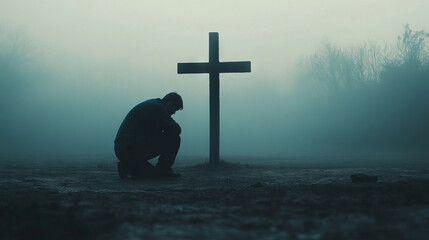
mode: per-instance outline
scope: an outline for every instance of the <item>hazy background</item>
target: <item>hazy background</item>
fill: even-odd
[[[38,1],[0,0],[0,156],[45,156],[91,155],[113,157],[113,141],[117,130],[126,113],[138,103],[149,98],[161,97],[172,90],[181,94],[184,100],[184,109],[173,116],[183,129],[180,156],[208,156],[209,143],[208,74],[177,75],[177,62],[208,61],[208,32],[217,31],[220,35],[220,61],[252,61],[252,72],[244,74],[221,74],[221,157],[235,156],[272,157],[306,155],[427,153],[429,144],[429,93],[427,33],[429,29],[429,0],[412,0],[348,1],[340,0],[318,1],[232,1],[228,0],[210,1],[150,1],[76,0],[72,1],[42,0]]]

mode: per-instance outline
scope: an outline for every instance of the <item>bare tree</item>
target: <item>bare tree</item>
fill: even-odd
[[[311,76],[312,81],[316,84],[320,85],[323,89],[336,92],[343,90],[361,88],[379,81],[379,76],[385,61],[379,46],[372,42],[368,42],[355,48],[344,49],[328,43],[318,52],[311,56],[305,67],[308,72],[306,76]]]
[[[398,36],[396,46],[397,52],[396,56],[399,63],[415,64],[421,66],[427,64],[428,58],[428,52],[425,46],[425,42],[428,37],[429,39],[429,34],[422,30],[418,31],[413,31],[407,23],[404,28],[404,32],[402,36]]]

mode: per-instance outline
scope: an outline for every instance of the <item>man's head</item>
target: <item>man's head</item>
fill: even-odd
[[[169,114],[172,115],[178,110],[182,110],[183,108],[183,103],[182,99],[180,95],[174,92],[171,92],[164,96],[162,99],[163,104],[165,105],[167,109]]]

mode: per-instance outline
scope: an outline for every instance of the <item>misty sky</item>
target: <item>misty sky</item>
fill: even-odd
[[[106,63],[119,62],[141,69],[150,69],[156,72],[172,73],[166,77],[179,77],[174,75],[177,61],[206,61],[208,53],[208,31],[220,31],[221,60],[252,60],[254,72],[278,76],[286,72],[285,66],[289,66],[303,56],[310,54],[325,41],[348,45],[370,40],[382,43],[393,40],[402,30],[404,24],[409,23],[413,28],[428,30],[429,26],[429,2],[424,0],[396,1],[389,0],[377,1],[344,1],[340,0],[318,1],[162,1],[112,1],[87,1],[83,0],[67,1],[45,0],[38,1],[0,0],[0,21],[2,25],[24,31],[44,55],[54,61],[63,57]]]
[[[111,151],[114,135],[121,121],[129,109],[144,99],[162,96],[169,91],[178,91],[184,97],[184,110],[174,116],[184,129],[181,154],[204,155],[208,153],[208,75],[177,75],[177,62],[208,61],[208,32],[215,31],[220,33],[220,61],[252,61],[252,74],[221,74],[221,153],[233,155],[260,154],[283,154],[276,140],[271,141],[270,134],[263,134],[266,122],[262,117],[258,120],[257,107],[262,107],[267,96],[289,94],[296,63],[313,53],[328,41],[343,46],[351,46],[370,40],[380,44],[391,43],[402,33],[404,25],[408,23],[413,29],[429,31],[429,1],[425,0],[364,0],[288,1],[282,0],[250,1],[246,0],[234,1],[229,0],[209,1],[186,0],[176,1],[156,0],[152,1],[128,0],[119,1],[109,0],[40,0],[36,1],[20,0],[0,0],[0,26],[4,31],[25,36],[31,48],[31,58],[53,73],[55,84],[52,88],[46,87],[42,92],[49,97],[60,98],[65,95],[75,99],[72,111],[79,116],[80,107],[93,104],[97,114],[89,115],[88,122],[98,127],[95,133],[101,135],[102,151]],[[244,132],[245,144],[236,136],[235,131]],[[275,104],[267,101],[266,106],[275,112]],[[262,146],[258,144],[257,137],[270,144]],[[90,125],[82,129],[91,129]]]

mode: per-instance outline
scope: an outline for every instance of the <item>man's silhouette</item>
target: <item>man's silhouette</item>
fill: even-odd
[[[143,102],[134,107],[127,115],[123,121],[118,131],[114,142],[115,146],[115,153],[119,160],[118,167],[119,176],[124,179],[129,175],[136,178],[147,177],[180,177],[180,174],[174,173],[171,168],[174,163],[176,156],[180,146],[180,141],[181,127],[170,117],[178,110],[183,109],[183,101],[179,94],[173,92],[160,99],[151,99]],[[147,161],[158,156],[158,161],[155,167]]]

